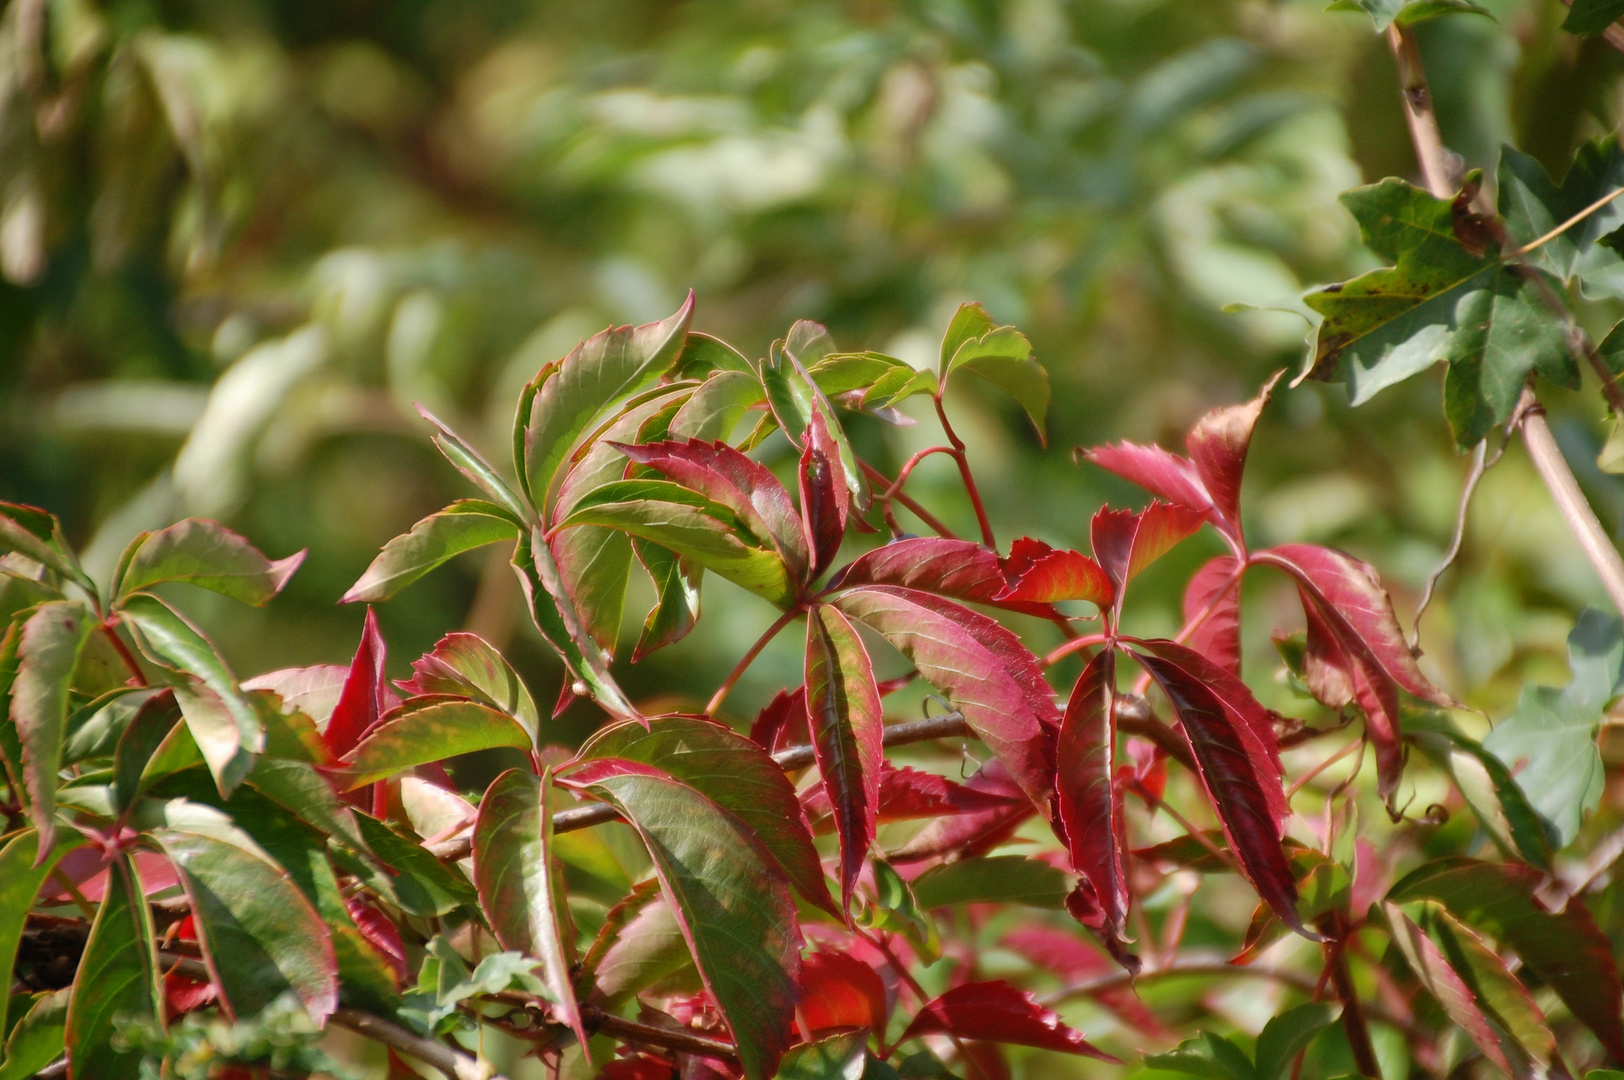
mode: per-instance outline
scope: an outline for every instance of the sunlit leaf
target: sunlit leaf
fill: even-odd
[[[94,625],[92,612],[80,601],[52,601],[38,607],[23,625],[17,647],[17,671],[12,687],[11,717],[21,744],[21,764],[31,817],[40,833],[40,852],[50,851],[55,833],[56,793],[68,712],[71,681],[81,653]]]
[[[882,705],[869,657],[853,625],[837,610],[821,605],[808,612],[805,673],[806,698],[811,737],[824,792],[828,797],[840,841],[842,906],[849,909],[852,891],[874,836],[878,805],[883,727]]]
[[[305,552],[272,562],[244,538],[212,521],[189,519],[158,531],[139,534],[126,549],[111,587],[116,602],[128,595],[165,582],[186,582],[256,606],[262,605],[278,594],[303,561]]]
[[[529,750],[532,746],[531,736],[513,717],[481,703],[456,697],[438,696],[415,699],[383,718],[377,727],[346,756],[345,783],[351,789],[404,772],[416,766],[439,761],[460,754],[499,747]]]
[[[539,738],[540,717],[527,686],[501,653],[479,636],[468,632],[454,632],[441,638],[432,651],[412,663],[414,676],[401,687],[413,694],[458,694],[474,698],[514,717],[530,732],[533,738]]]
[[[343,602],[378,602],[388,599],[432,570],[457,555],[489,544],[517,538],[521,529],[511,516],[493,504],[476,500],[462,500],[421,520],[408,532],[388,542],[361,577],[342,598]]]

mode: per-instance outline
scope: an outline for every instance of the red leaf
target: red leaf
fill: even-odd
[[[1299,586],[1299,595],[1305,616],[1306,632],[1304,667],[1305,682],[1314,699],[1329,708],[1340,710],[1352,701],[1354,695],[1351,674],[1351,661],[1339,641],[1336,633],[1321,613],[1317,600],[1304,587]]]
[[[1283,825],[1290,812],[1280,782],[1284,774],[1274,724],[1274,716],[1258,702],[1250,690],[1238,677],[1191,649],[1171,641],[1128,639],[1137,647],[1144,649],[1179,667],[1191,678],[1203,684],[1221,705],[1228,721],[1240,738],[1258,776],[1276,825],[1276,836],[1283,835]]]
[[[762,710],[751,726],[749,737],[769,753],[775,753],[788,747],[807,744],[810,740],[806,722],[807,715],[805,686],[790,690],[780,691]]]
[[[1122,442],[1117,444],[1095,447],[1085,452],[1083,456],[1094,463],[1173,503],[1204,513],[1212,509],[1213,503],[1211,496],[1192,462],[1158,446]]]
[[[1242,539],[1239,505],[1240,487],[1252,432],[1282,373],[1277,372],[1263,387],[1257,397],[1245,404],[1225,407],[1209,411],[1188,434],[1186,444],[1193,465],[1211,499],[1217,519],[1215,524],[1239,543]]]
[[[392,968],[398,984],[404,984],[409,975],[404,944],[396,924],[369,901],[359,895],[351,894],[343,897],[345,907],[363,938],[379,952]]]
[[[1089,883],[1100,919],[1089,924],[1105,938],[1113,955],[1127,956],[1124,932],[1131,902],[1123,856],[1126,843],[1121,789],[1115,782],[1114,746],[1115,652],[1109,648],[1101,650],[1086,667],[1070,696],[1058,736],[1056,779],[1058,810],[1073,869]],[[1130,969],[1136,968],[1135,960],[1124,961]]]
[[[1050,605],[997,599],[1009,585],[996,554],[970,541],[935,537],[923,537],[898,540],[870,551],[859,557],[840,574],[838,584],[842,587],[866,584],[894,585],[970,602],[989,604],[1043,618],[1053,618],[1057,614]]]
[[[936,774],[881,761],[877,822],[881,822],[954,816],[1030,805],[1017,789],[1013,795],[977,790]],[[829,801],[820,788],[815,786],[803,799],[803,805],[809,817],[816,819],[830,814]]]
[[[808,724],[823,789],[833,809],[836,831],[840,838],[842,898],[843,909],[849,910],[852,891],[875,834],[875,818],[878,804],[883,727],[882,704],[869,659],[855,628],[838,610],[820,605],[808,612],[805,675]]]
[[[924,828],[900,849],[889,853],[889,859],[895,865],[904,865],[946,855],[968,858],[986,853],[1004,842],[1035,812],[1035,807],[998,760],[989,761],[963,785],[967,790],[1007,799],[1009,803],[1002,807],[939,818]]]
[[[1112,584],[1100,566],[1091,559],[1075,551],[1054,549],[1043,542],[1029,537],[1022,537],[1013,542],[1010,555],[999,564],[1009,585],[997,595],[999,601],[1013,600],[1044,603],[1071,600],[1086,600],[1103,609],[1110,604],[1113,594]]]
[[[821,573],[834,558],[844,537],[851,504],[851,494],[838,446],[830,432],[821,410],[812,409],[798,472],[801,506],[801,518],[806,546],[812,553],[811,578]]]
[[[1390,600],[1373,568],[1341,551],[1316,545],[1286,544],[1255,554],[1253,561],[1278,567],[1297,578],[1320,602],[1327,622],[1345,646],[1365,651],[1389,678],[1420,699],[1445,708],[1461,707],[1450,697],[1432,685],[1423,674],[1406,641]]]
[[[1237,855],[1240,868],[1257,892],[1282,921],[1305,936],[1320,940],[1303,926],[1297,912],[1295,882],[1281,846],[1269,787],[1279,788],[1280,781],[1257,763],[1240,731],[1245,725],[1237,723],[1216,694],[1179,664],[1152,653],[1136,652],[1135,656],[1161,687],[1180,719],[1182,728],[1198,766],[1198,773],[1216,809],[1231,850]]]
[[[923,1035],[943,1033],[966,1039],[1016,1044],[1080,1055],[1120,1064],[1120,1060],[1090,1044],[1081,1033],[1065,1025],[1057,1014],[1041,1005],[1033,995],[1001,980],[965,984],[948,991],[927,1004],[909,1025],[897,1042],[904,1042]]]
[[[374,610],[368,607],[361,640],[338,700],[323,732],[323,739],[333,758],[344,758],[376,725],[380,717],[399,700],[388,688],[385,679],[386,645],[379,631]]]
[[[597,1075],[596,1080],[677,1080],[677,1073],[672,1063],[663,1059],[639,1054],[634,1057],[615,1060],[605,1065]]]
[[[1058,975],[1066,985],[1073,985],[1108,974],[1114,969],[1105,956],[1074,934],[1040,924],[1018,928],[1005,935],[1000,944],[1024,958],[1035,966]],[[1097,991],[1092,996],[1126,1023],[1148,1035],[1165,1036],[1166,1029],[1130,986]]]
[[[914,663],[924,678],[933,684],[1004,764],[1029,798],[1047,813],[1052,800],[1053,732],[1060,717],[1039,663],[1014,634],[990,618],[930,594],[911,589],[874,585],[844,591],[833,602],[841,611],[871,626]]]
[[[162,986],[167,1015],[171,1020],[216,1000],[218,996],[218,989],[211,981],[194,979],[170,971],[164,975]],[[173,940],[197,945],[198,938],[193,917],[189,913],[174,927]]]
[[[878,974],[868,964],[845,953],[818,951],[810,954],[803,959],[800,981],[803,994],[798,1014],[811,1035],[835,1029],[866,1028],[875,1032],[884,1032],[889,1011],[885,986]]]
[[[685,442],[667,441],[639,445],[613,444],[634,462],[652,467],[670,479],[732,510],[759,540],[772,546],[784,560],[792,577],[798,578],[807,572],[810,558],[800,519],[790,495],[769,469],[723,441],[689,440]]]
[[[1143,510],[1136,512],[1103,508],[1092,519],[1091,533],[1094,556],[1114,586],[1116,610],[1120,611],[1123,591],[1129,581],[1178,542],[1196,531],[1202,522],[1201,514],[1180,505],[1153,502]]]
[[[1206,613],[1200,624],[1188,636],[1187,643],[1192,649],[1236,675],[1240,674],[1241,652],[1239,619],[1240,611],[1242,564],[1232,555],[1220,555],[1207,562],[1189,581],[1183,600],[1183,616],[1187,624]]]

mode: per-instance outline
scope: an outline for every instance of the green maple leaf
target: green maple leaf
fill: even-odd
[[[1512,148],[1503,148],[1497,179],[1499,209],[1510,240],[1524,246],[1548,234],[1610,194],[1624,187],[1624,153],[1615,137],[1597,138],[1581,145],[1560,184],[1555,184],[1536,160]],[[1624,298],[1624,257],[1608,243],[1607,236],[1624,226],[1624,197],[1601,207],[1530,253],[1528,260],[1565,280],[1577,278],[1587,295]]]
[[[1593,36],[1601,34],[1620,17],[1624,17],[1624,0],[1574,0],[1561,28],[1580,36]]]
[[[1514,715],[1498,725],[1482,744],[1514,770],[1516,781],[1532,805],[1557,831],[1559,847],[1566,846],[1576,835],[1584,814],[1598,805],[1605,777],[1596,737],[1605,707],[1617,693],[1624,661],[1624,629],[1618,619],[1588,608],[1568,638],[1572,681],[1563,689],[1541,686],[1525,687]]]
[[[1469,249],[1457,233],[1454,205],[1395,178],[1344,193],[1341,200],[1359,223],[1366,246],[1395,264],[1310,293],[1304,301],[1322,315],[1308,377],[1347,384],[1353,405],[1362,404],[1382,389],[1442,362],[1446,364],[1445,409],[1460,446],[1471,446],[1511,414],[1527,377],[1535,371],[1565,386],[1577,386],[1578,369],[1568,347],[1568,326],[1559,279],[1540,267],[1514,263],[1502,257],[1492,240],[1479,254]]]

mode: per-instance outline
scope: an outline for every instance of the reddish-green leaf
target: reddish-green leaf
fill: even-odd
[[[1624,995],[1608,938],[1599,930],[1579,897],[1570,898],[1561,913],[1547,912],[1534,896],[1545,877],[1529,867],[1512,864],[1492,864],[1457,855],[1427,863],[1399,880],[1387,894],[1388,902],[1402,904],[1417,900],[1437,900],[1455,917],[1513,949],[1527,968],[1550,986],[1578,1019],[1591,1029],[1614,1060],[1624,1060]]]
[[[976,603],[991,604],[1042,617],[1053,617],[1056,611],[1049,605],[997,599],[1010,585],[996,553],[969,541],[936,537],[915,537],[894,541],[862,555],[837,576],[842,587],[870,584],[898,586]]]
[[[517,522],[528,522],[532,520],[530,509],[495,468],[465,440],[420,404],[416,411],[438,430],[431,440],[450,463],[484,492],[492,500]],[[523,476],[521,467],[519,476],[522,482]]]
[[[413,662],[414,677],[398,685],[411,694],[456,694],[474,698],[516,718],[534,737],[538,737],[540,721],[535,704],[525,683],[497,650],[478,635],[466,632],[453,632],[441,638],[432,651]]]
[[[629,722],[600,729],[579,752],[584,761],[616,759],[652,765],[688,785],[747,825],[774,857],[790,881],[808,901],[834,914],[839,912],[829,894],[822,866],[800,809],[794,788],[779,767],[756,743],[705,717],[671,716],[654,719],[648,728]]]
[[[360,741],[376,727],[382,715],[396,704],[396,700],[388,688],[385,675],[387,646],[381,635],[374,611],[369,608],[364,619],[361,639],[336,704],[323,731],[323,739],[332,758],[340,758],[350,753]]]
[[[67,545],[60,524],[53,515],[44,510],[24,504],[0,502],[0,553],[16,552],[75,582],[94,595],[96,588]]]
[[[650,467],[674,481],[731,510],[747,530],[762,544],[771,546],[782,558],[797,579],[807,573],[811,559],[799,516],[790,495],[770,470],[722,441],[710,443],[693,440],[685,442],[666,441],[635,446],[615,445],[629,459]]]
[[[1075,551],[1054,549],[1043,542],[1023,536],[1012,543],[1010,556],[1000,561],[1000,567],[1009,585],[996,597],[1000,601],[1019,601],[1047,604],[1060,601],[1079,600],[1088,601],[1103,609],[1110,605],[1113,595],[1113,586],[1103,569],[1091,559]]]
[[[1131,896],[1125,866],[1126,833],[1122,793],[1115,776],[1115,650],[1103,648],[1088,664],[1071,693],[1059,731],[1056,755],[1057,810],[1074,871],[1081,875],[1100,918],[1094,927],[1103,936],[1114,955],[1127,956],[1125,934]]]
[[[636,327],[624,326],[599,332],[540,374],[524,427],[524,472],[533,503],[545,511],[551,507],[550,495],[561,468],[580,439],[589,432],[604,409],[652,385],[675,364],[681,353],[693,310],[692,293],[678,311],[665,320]]]
[[[356,583],[344,595],[342,602],[377,602],[389,599],[430,571],[457,555],[496,542],[515,539],[521,531],[519,524],[509,513],[494,504],[477,500],[461,500],[417,522],[410,531],[389,541]]]
[[[222,812],[182,800],[146,804],[131,820],[148,834],[177,867],[198,927],[204,956],[229,1016],[252,1017],[289,989],[295,992],[314,1021],[320,1024],[337,1008],[337,966],[327,925],[289,875]]]
[[[1145,568],[1199,528],[1202,521],[1201,514],[1182,505],[1154,502],[1139,512],[1101,508],[1091,522],[1091,536],[1094,556],[1114,587],[1114,612],[1120,612],[1126,585]]]
[[[1001,760],[1032,801],[1046,811],[1053,799],[1053,732],[1060,718],[1051,691],[1035,658],[1013,633],[985,616],[928,593],[899,587],[872,585],[841,592],[833,602],[842,612],[872,627],[911,660]]]
[[[768,1080],[787,1046],[796,1001],[802,941],[795,907],[781,872],[755,835],[738,820],[692,788],[668,777],[629,772],[597,779],[590,789],[616,806],[641,835],[650,852],[667,902],[671,904],[703,979],[733,1035],[747,1080]]]
[[[122,1047],[116,1039],[119,1021],[159,1025],[161,995],[154,941],[154,929],[138,873],[129,855],[120,855],[111,866],[107,889],[90,932],[75,980],[75,992],[70,1000],[66,1024],[66,1047],[72,1080],[133,1080],[142,1075],[143,1054],[139,1049]]]
[[[809,611],[805,667],[807,715],[822,786],[832,808],[841,851],[842,905],[849,910],[852,891],[874,836],[878,803],[883,729],[882,703],[869,658],[854,627],[838,610],[820,605]]]
[[[400,773],[414,767],[479,750],[504,747],[528,750],[533,746],[528,732],[511,716],[478,702],[459,697],[437,695],[411,700],[383,717],[377,727],[346,756],[345,784],[350,790]]]
[[[23,625],[17,651],[18,668],[12,687],[11,716],[21,743],[23,778],[28,797],[30,815],[40,833],[39,856],[50,851],[55,835],[56,796],[72,679],[81,652],[94,625],[94,616],[82,602],[62,600],[41,604]]]
[[[588,1045],[572,983],[571,968],[574,939],[562,893],[562,878],[552,858],[552,817],[548,799],[550,782],[518,769],[506,771],[493,781],[480,804],[473,837],[474,877],[481,905],[501,947],[538,959],[543,980],[553,996],[558,1017],[575,1032],[584,1053]]]
[[[241,536],[210,520],[188,519],[156,532],[140,533],[125,550],[112,584],[112,592],[117,599],[165,582],[186,582],[259,607],[278,594],[304,559],[305,552],[272,562]]]
[[[596,703],[615,716],[636,716],[637,712],[624,695],[608,670],[605,659],[569,600],[569,594],[544,537],[538,531],[519,537],[512,560],[534,623],[548,644],[555,650],[574,679],[580,681]]]
[[[1200,777],[1216,809],[1227,840],[1249,882],[1280,919],[1300,933],[1317,940],[1317,936],[1306,930],[1298,914],[1296,885],[1281,846],[1273,796],[1269,788],[1279,789],[1280,781],[1265,762],[1259,762],[1242,733],[1243,727],[1211,689],[1179,664],[1153,653],[1135,652],[1135,656],[1156,681],[1173,706],[1196,761]]]
[[[947,817],[1030,805],[1019,793],[1011,794],[976,789],[936,774],[882,760],[880,769],[879,800],[876,819],[880,822]],[[832,813],[828,798],[819,787],[807,793],[801,801],[810,819],[817,820]]]
[[[1187,625],[1195,624],[1186,640],[1189,647],[1233,674],[1239,676],[1241,659],[1240,625],[1241,573],[1245,567],[1232,555],[1220,555],[1207,562],[1189,581],[1183,600],[1183,616]]]
[[[700,610],[700,581],[704,569],[690,560],[684,559],[663,547],[638,538],[632,541],[635,554],[647,572],[657,592],[657,600],[647,617],[631,658],[633,663],[637,663],[654,651],[685,637],[697,623]]]
[[[812,554],[809,576],[814,577],[829,565],[837,553],[844,536],[851,505],[851,492],[847,484],[839,446],[834,439],[822,412],[814,409],[809,422],[798,471],[801,512],[800,521],[804,531],[805,547]]]
[[[8,971],[13,971],[17,950],[29,911],[41,886],[63,856],[81,845],[81,838],[71,833],[53,847],[41,850],[38,831],[24,830],[15,834],[0,850],[0,964]],[[0,1031],[6,1028],[8,997],[0,995]]]
[[[1084,1056],[1119,1064],[1120,1060],[1094,1046],[1079,1032],[1065,1025],[1057,1014],[1041,1005],[1033,995],[1001,980],[969,983],[953,988],[930,1002],[920,1011],[898,1039],[898,1043],[929,1034],[943,1033],[970,1040],[1011,1043]]]

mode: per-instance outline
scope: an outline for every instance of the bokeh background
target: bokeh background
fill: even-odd
[[[696,290],[696,324],[756,357],[798,317],[827,323],[838,343],[927,362],[955,305],[973,298],[1029,335],[1055,382],[1046,449],[1012,403],[992,392],[953,401],[1001,532],[1086,548],[1086,522],[1101,502],[1142,496],[1071,457],[1071,448],[1124,437],[1175,444],[1205,408],[1247,398],[1273,370],[1300,364],[1303,290],[1375,265],[1335,196],[1349,186],[1415,171],[1386,47],[1363,14],[1325,13],[1321,0],[594,0],[9,0],[0,18],[0,494],[52,509],[103,576],[131,535],[189,514],[219,518],[277,557],[308,546],[310,557],[283,598],[250,616],[187,595],[186,610],[215,633],[239,675],[348,657],[363,613],[335,605],[383,542],[464,490],[412,408],[422,402],[500,459],[516,391],[539,367],[603,325],[660,318]],[[1332,542],[1377,562],[1405,612],[1448,541],[1465,464],[1449,446],[1435,378],[1416,379],[1351,412],[1340,389],[1309,385],[1279,393],[1255,440],[1246,511],[1256,540]],[[1562,641],[1578,608],[1601,594],[1516,446],[1482,487],[1463,556],[1423,627],[1429,664],[1456,694],[1503,713],[1526,675],[1564,682]],[[1494,18],[1451,16],[1418,29],[1447,142],[1472,166],[1492,168],[1502,142],[1518,143],[1560,174],[1578,141],[1612,129],[1620,114],[1620,55],[1562,33],[1556,0],[1484,0]],[[396,674],[446,630],[471,627],[506,648],[546,701],[560,673],[520,614],[502,555],[466,557],[379,610]],[[635,693],[679,704],[709,690],[771,617],[759,603],[712,579],[699,631],[624,676]],[[1602,437],[1600,400],[1555,396],[1558,436],[1610,529],[1624,515],[1624,486],[1592,467]],[[1211,550],[1194,540],[1135,588],[1140,629],[1171,629],[1184,576]],[[733,700],[736,721],[793,679],[797,648],[788,637],[758,664]],[[950,465],[937,457],[909,488],[952,523],[972,524]],[[863,450],[890,469],[935,434],[928,421],[912,429],[853,428]],[[1262,582],[1249,602],[1248,639],[1259,654],[1291,605]],[[592,717],[571,713],[562,741]]]

